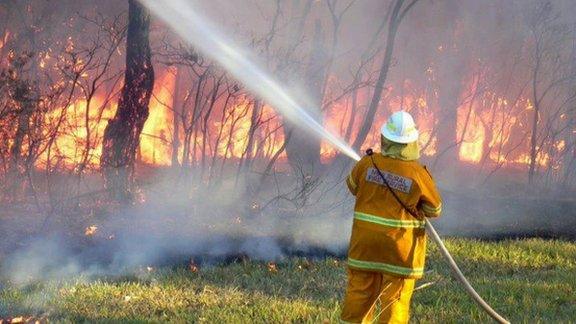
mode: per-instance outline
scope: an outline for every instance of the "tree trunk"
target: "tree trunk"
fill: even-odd
[[[461,95],[463,88],[464,80],[470,76],[468,58],[470,57],[469,46],[465,39],[459,38],[451,29],[442,36],[443,42],[442,53],[438,59],[438,67],[436,72],[436,76],[438,87],[438,102],[439,110],[438,121],[436,125],[437,133],[437,152],[432,167],[433,171],[448,181],[450,179],[458,176],[456,167],[459,162],[459,151],[460,145],[457,132],[458,111],[461,101]],[[451,10],[451,14],[447,16],[447,21],[452,22],[445,26],[451,26],[459,20],[462,14],[462,8],[460,8],[458,1],[448,1],[443,3],[444,10]]]
[[[248,134],[248,141],[241,160],[238,167],[238,175],[243,171],[249,171],[251,167],[255,142],[257,137],[257,131],[260,125],[259,126],[263,104],[261,100],[257,99],[254,102],[252,112],[251,110],[250,126]]]
[[[174,93],[172,102],[173,124],[172,143],[171,166],[174,168],[179,168],[180,164],[178,159],[180,144],[180,131],[181,115],[182,111],[181,106],[180,92],[182,84],[182,78],[181,73],[176,67],[175,72],[176,76]]]
[[[438,92],[438,101],[440,109],[440,117],[437,125],[438,129],[438,150],[434,163],[433,168],[435,171],[437,165],[443,170],[450,172],[454,170],[453,166],[458,162],[458,150],[459,148],[457,136],[457,123],[458,109],[462,87],[462,79],[464,76],[464,70],[462,62],[455,63],[462,60],[452,55],[445,55],[453,58],[447,60],[443,66],[443,71],[439,72],[438,81],[442,85]]]
[[[132,200],[134,164],[140,140],[140,135],[149,113],[149,103],[154,83],[154,73],[151,61],[151,53],[149,41],[150,13],[136,0],[129,0],[129,19],[127,35],[126,66],[124,83],[115,116],[109,121],[104,133],[101,165],[106,187],[111,192],[114,199],[121,201]]]
[[[528,183],[533,185],[536,170],[537,154],[537,139],[539,120],[539,104],[534,103],[534,113],[532,121],[531,133],[530,140],[530,160],[528,176]]]
[[[378,78],[375,86],[373,95],[362,125],[354,141],[352,146],[355,151],[358,151],[361,147],[374,123],[374,119],[378,109],[387,76],[390,66],[397,32],[403,18],[418,0],[413,0],[402,10],[404,0],[397,0],[394,4],[388,25],[388,30],[385,51]]]
[[[322,101],[322,93],[325,76],[327,56],[321,23],[318,19],[316,22],[311,54],[304,77],[306,81],[306,87],[309,91],[310,97],[312,101],[310,109],[307,111],[322,125],[322,113],[320,109]],[[321,139],[315,136],[310,136],[307,132],[292,131],[294,127],[298,127],[298,125],[285,125],[285,134],[292,133],[291,139],[286,146],[286,151],[289,162],[293,168],[300,170],[304,170],[306,174],[311,175],[320,163],[320,153]]]
[[[539,97],[538,92],[538,81],[541,64],[540,40],[537,38],[536,45],[536,60],[532,75],[532,88],[533,104],[534,112],[532,120],[531,130],[530,137],[530,161],[528,175],[528,183],[533,184],[536,169],[537,147],[537,142],[539,119],[541,97]]]
[[[32,98],[32,94],[28,89],[28,82],[23,82],[17,86],[14,98],[20,105],[20,109],[18,112],[18,120],[13,143],[10,149],[10,160],[8,172],[7,190],[7,194],[13,198],[13,199],[19,196],[23,188],[24,182],[23,175],[25,172],[25,168],[22,153],[22,149],[25,143],[25,137],[29,135],[30,122],[35,106],[34,99]]]

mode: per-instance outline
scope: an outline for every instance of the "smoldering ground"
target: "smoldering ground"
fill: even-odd
[[[329,256],[344,257],[351,229],[353,197],[346,192],[341,170],[316,181],[305,177],[298,179],[288,174],[279,174],[259,196],[252,196],[246,191],[251,187],[248,182],[231,177],[217,185],[198,186],[194,188],[184,185],[175,176],[159,175],[162,180],[151,186],[143,186],[142,201],[130,206],[100,209],[96,206],[87,209],[88,201],[83,201],[85,217],[81,213],[72,217],[85,220],[75,223],[68,217],[54,216],[52,229],[25,236],[25,229],[38,228],[38,218],[34,217],[27,221],[22,217],[10,220],[3,219],[2,227],[1,276],[15,283],[25,284],[41,280],[81,275],[87,278],[106,275],[116,276],[164,266],[184,266],[192,264],[202,267],[245,260],[280,261],[291,256],[322,258]],[[574,219],[569,216],[574,207],[574,203],[545,200],[532,201],[491,196],[487,193],[480,194],[464,194],[442,189],[445,207],[442,217],[435,222],[442,235],[491,239],[539,236],[574,239]],[[20,233],[11,236],[6,233]]]
[[[2,276],[18,283],[25,283],[48,278],[64,278],[73,274],[92,275],[118,275],[141,268],[192,263],[204,266],[246,259],[266,261],[280,261],[287,256],[324,257],[330,255],[343,256],[350,231],[351,219],[347,212],[351,210],[352,199],[347,196],[341,180],[323,181],[317,184],[302,183],[278,174],[278,183],[267,188],[267,192],[251,198],[243,189],[245,183],[233,177],[218,185],[193,188],[184,185],[175,190],[175,177],[143,188],[143,201],[131,206],[100,209],[85,201],[82,213],[71,216],[53,215],[52,228],[24,236],[27,228],[39,228],[42,217],[3,219],[2,232],[15,234],[2,244],[1,265]],[[308,186],[314,185],[314,192],[306,192]],[[70,217],[85,220],[74,222]]]

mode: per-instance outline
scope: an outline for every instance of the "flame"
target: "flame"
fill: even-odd
[[[325,113],[324,127],[325,127],[331,132],[337,134],[344,134],[346,131],[346,127],[349,125],[342,122],[351,119],[351,115],[353,107],[349,107],[349,103],[345,101],[343,102],[338,102],[332,105]],[[333,158],[338,152],[332,145],[326,141],[321,141],[321,149],[320,153],[322,162],[326,162]],[[357,127],[355,122],[354,128],[359,127],[359,124]]]
[[[459,141],[458,156],[461,161],[474,164],[486,161],[507,166],[524,166],[530,163],[528,143],[516,144],[522,140],[517,133],[529,125],[532,106],[529,100],[522,99],[511,105],[507,99],[492,91],[476,99],[472,105],[466,104],[458,108],[456,134]],[[195,157],[198,162],[203,153],[222,159],[238,160],[244,158],[267,160],[283,147],[284,139],[281,119],[272,107],[263,104],[259,118],[261,122],[254,134],[250,134],[254,107],[254,100],[247,95],[236,97],[226,108],[219,101],[205,129],[198,133],[196,152],[190,152],[190,157]],[[90,102],[88,114],[88,102],[83,99],[77,99],[67,107],[53,110],[46,117],[46,124],[55,124],[64,112],[64,120],[51,150],[43,152],[38,163],[39,168],[62,166],[70,168],[97,169],[100,161],[102,136],[108,120],[113,117],[117,108],[117,98],[107,98],[97,93]],[[391,112],[405,109],[415,117],[420,131],[419,141],[424,156],[434,156],[437,151],[438,140],[434,131],[438,123],[437,91],[433,90],[427,94],[409,81],[405,81],[402,89],[390,87],[383,95],[381,108],[375,117],[374,122],[362,148],[380,148],[380,127]],[[158,71],[149,108],[149,115],[141,135],[138,157],[141,162],[158,166],[169,166],[172,162],[172,144],[174,115],[173,108],[177,70],[170,69]],[[352,93],[325,107],[323,124],[331,131],[340,135],[351,134],[350,143],[361,126],[366,109],[372,95],[368,89],[360,89],[357,94],[357,106],[352,108]],[[338,153],[327,141],[321,141],[321,155],[322,163],[329,163]],[[536,159],[540,166],[547,166],[551,160],[549,153],[541,151]],[[46,66],[51,58],[47,52],[39,57],[42,66]],[[553,144],[558,153],[565,149],[566,143],[559,141]],[[251,151],[247,152],[250,135],[254,137]],[[178,135],[181,143],[185,135],[181,127]],[[206,153],[200,147],[206,135]],[[78,60],[75,69],[81,69],[84,62]],[[285,161],[287,153],[283,152],[278,160]],[[182,146],[177,157],[182,160]],[[68,46],[73,46],[71,39]]]
[[[222,134],[221,139],[218,144],[217,151],[218,156],[227,158],[234,157],[241,157],[244,153],[248,144],[248,140],[250,129],[250,116],[253,108],[247,98],[242,98],[224,114],[226,115],[224,123],[216,123],[217,126],[222,128]]]
[[[190,272],[197,273],[199,270],[199,266],[195,263],[194,259],[190,259],[189,263],[188,264],[188,268]]]
[[[536,164],[543,167],[547,166],[550,161],[550,157],[548,153],[542,152],[538,152],[536,155]],[[527,153],[521,153],[519,156],[509,162],[514,163],[523,164],[527,165],[531,163],[531,159],[529,154]]]
[[[51,58],[49,52],[41,52],[39,55],[39,66],[41,69],[45,69]]]
[[[95,225],[91,225],[91,226],[86,227],[85,232],[85,236],[94,236],[96,233],[98,229],[99,228]]]
[[[276,273],[278,272],[277,264],[275,262],[271,261],[267,263],[267,267],[269,272]]]
[[[156,80],[152,96],[149,107],[149,116],[144,125],[140,140],[140,158],[143,162],[156,165],[170,165],[172,149],[171,144],[171,128],[173,117],[172,105],[175,86],[176,75],[174,70],[170,70]]]
[[[55,125],[64,113],[65,118],[61,126],[61,130],[56,136],[51,152],[46,151],[40,156],[37,163],[40,168],[44,168],[49,164],[57,163],[63,166],[70,167],[74,167],[85,162],[86,167],[94,167],[98,166],[101,154],[101,149],[102,135],[105,129],[108,119],[111,119],[116,109],[116,104],[111,104],[105,107],[105,99],[99,96],[96,96],[91,100],[88,115],[88,126],[85,122],[88,105],[86,100],[78,100],[64,109],[56,109],[47,115],[47,124]],[[88,145],[89,149],[87,153],[83,152]],[[99,114],[102,108],[102,115]],[[90,131],[90,138],[87,136]],[[90,143],[86,143],[89,139]]]
[[[117,100],[111,99],[107,105],[104,96],[98,94],[92,98],[89,108],[87,101],[83,99],[77,100],[64,109],[55,109],[47,115],[47,124],[56,124],[63,113],[65,118],[61,126],[61,130],[57,135],[50,152],[46,151],[38,159],[37,166],[44,169],[50,162],[51,166],[55,162],[62,166],[73,168],[85,162],[86,168],[98,168],[102,149],[102,137],[108,121],[114,116],[117,108]],[[160,77],[155,87],[150,104],[150,113],[142,131],[140,147],[140,155],[143,162],[158,165],[169,165],[171,160],[171,149],[167,133],[172,122],[172,112],[166,105],[171,103],[175,80],[174,75],[169,72]],[[87,145],[90,140],[88,155],[84,152]],[[88,108],[88,125],[86,125],[86,118]]]
[[[462,138],[458,140],[461,141],[459,151],[459,157],[461,161],[472,162],[476,163],[480,162],[483,156],[484,143],[486,132],[484,125],[474,110],[472,110],[468,113],[462,109],[458,109],[457,127],[457,131]],[[467,119],[467,125],[465,124]]]
[[[426,156],[432,156],[436,154],[437,150],[437,138],[433,134],[434,129],[437,123],[433,110],[429,107],[427,102],[424,97],[419,97],[416,101],[418,109],[416,117],[420,136],[419,137],[419,144],[422,149],[423,147],[422,154]]]
[[[529,139],[535,104],[525,97],[513,98],[499,89],[490,89],[457,109],[456,128],[458,159],[471,165],[478,164],[526,170],[531,161]],[[282,125],[283,120],[271,106],[264,105],[258,120],[263,121],[253,135],[254,98],[249,94],[236,96],[225,108],[222,100],[218,101],[209,120],[194,136],[196,151],[190,153],[191,164],[198,163],[204,153],[215,161],[229,160],[229,163],[237,163],[239,159],[249,158],[266,162],[282,148],[285,140]],[[71,170],[94,171],[99,167],[103,134],[108,121],[116,112],[118,98],[106,98],[104,93],[97,93],[89,103],[79,96],[66,107],[54,108],[40,120],[47,125],[43,135],[49,135],[54,125],[64,118],[50,150],[43,150],[37,162],[39,168],[66,168]],[[380,147],[380,128],[390,113],[401,109],[409,111],[416,119],[420,133],[419,144],[423,148],[422,155],[428,157],[436,155],[440,139],[435,135],[443,107],[439,107],[437,67],[433,62],[423,72],[422,81],[389,79],[369,134],[360,149]],[[177,72],[174,68],[156,70],[155,85],[149,107],[149,115],[140,138],[137,161],[156,166],[169,166],[175,152],[182,161],[183,147],[172,153],[174,135],[183,143],[184,135],[183,126],[178,134],[174,134],[174,119],[173,104],[183,98],[174,98]],[[347,142],[353,142],[364,121],[365,114],[373,94],[370,86],[356,90],[355,106],[352,92],[343,95],[336,101],[330,103],[333,89],[345,89],[336,75],[330,75],[323,110],[323,125],[333,133],[348,137]],[[537,149],[536,164],[541,167],[551,166],[555,171],[564,161],[558,157],[571,147],[566,141],[554,138],[554,142],[544,142],[546,146]],[[49,48],[35,56],[43,75],[57,72],[58,63],[67,55],[59,56]],[[323,139],[320,150],[321,161],[328,164],[339,152]],[[467,98],[478,86],[479,81],[469,76],[460,97]],[[78,50],[71,35],[56,44],[64,47],[67,54]],[[14,35],[8,29],[0,37],[0,50],[7,48]],[[78,58],[73,63],[72,72],[82,72],[89,63]],[[435,44],[439,53],[456,49],[455,44]],[[56,81],[52,86],[65,88],[67,80]],[[81,82],[88,82],[93,75],[83,72]],[[11,49],[4,55],[16,59],[17,52]],[[281,162],[286,161],[286,151],[278,157]],[[564,123],[568,116],[564,113],[559,116]],[[251,136],[254,140],[248,151]],[[12,139],[7,139],[8,144],[12,146]],[[261,208],[256,203],[252,209]],[[576,130],[568,130],[575,134]]]
[[[224,115],[223,122],[218,122],[214,123],[215,128],[214,133],[220,133],[216,151],[217,156],[223,158],[228,158],[239,159],[243,157],[249,157],[253,158],[259,155],[263,158],[271,158],[281,147],[284,141],[284,135],[281,129],[280,120],[273,109],[267,105],[262,106],[260,119],[267,122],[255,130],[255,134],[250,134],[251,122],[254,106],[253,102],[246,97],[241,97],[229,108],[224,111]],[[248,144],[250,135],[254,137],[252,148],[250,152],[247,152]],[[286,157],[285,151],[280,156],[281,160]]]
[[[9,38],[11,34],[10,31],[6,31],[3,37],[1,38],[0,39],[0,49],[4,48],[5,44],[7,43]]]
[[[566,142],[563,140],[558,140],[560,141],[556,141],[556,143],[554,145],[557,151],[559,152],[563,152],[566,147]]]

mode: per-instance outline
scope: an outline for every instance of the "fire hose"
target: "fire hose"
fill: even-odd
[[[490,316],[499,323],[506,324],[510,323],[508,320],[496,312],[475,290],[464,275],[445,246],[442,240],[430,222],[424,217],[426,229],[432,237],[433,241],[437,244],[441,253],[448,263],[456,278],[464,287],[468,295]],[[373,152],[370,148],[365,152],[371,158],[373,167],[374,167],[388,189],[401,206],[410,214],[415,218],[419,219],[418,213],[410,208],[400,199],[378,167],[376,165],[372,156]]]
[[[506,324],[510,322],[505,318],[496,312],[475,290],[463,274],[447,249],[444,244],[442,240],[431,223],[427,220],[425,220],[426,228],[433,240],[437,245],[441,253],[448,263],[454,274],[456,278],[464,287],[469,296],[487,313],[495,320],[500,323]]]

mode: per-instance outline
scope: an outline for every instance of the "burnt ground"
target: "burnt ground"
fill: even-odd
[[[576,240],[576,201],[564,199],[555,199],[540,197],[490,197],[479,195],[457,193],[448,193],[444,195],[445,199],[443,216],[435,222],[437,228],[442,234],[451,236],[473,238],[485,240],[496,240],[518,238],[535,237],[557,239]]]

